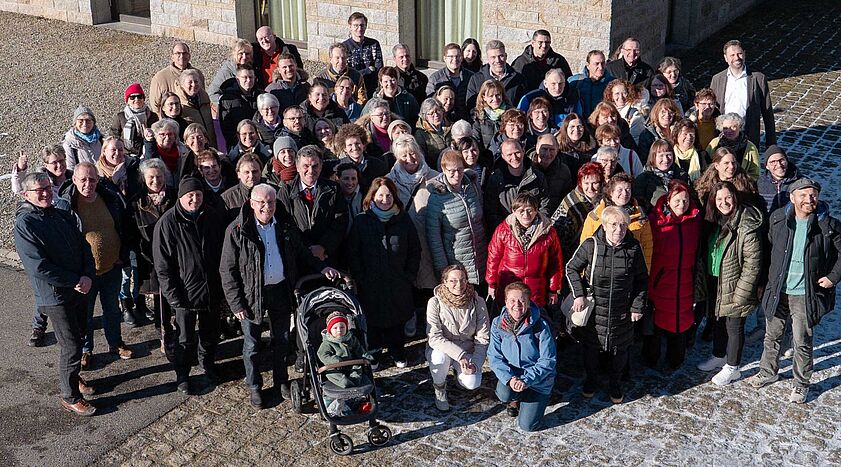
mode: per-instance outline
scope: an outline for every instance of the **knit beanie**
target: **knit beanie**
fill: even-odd
[[[124,94],[124,99],[127,104],[129,96],[134,94],[138,94],[145,95],[142,86],[138,83],[133,83],[127,87]]]
[[[79,105],[81,106],[77,107],[73,114],[73,123],[81,116],[85,114],[88,114],[96,125],[96,118],[92,110],[88,107],[84,105]]]
[[[764,153],[763,158],[763,165],[765,164],[770,156],[774,154],[782,154],[787,160],[788,157],[785,151],[780,147],[776,145],[770,145]]]
[[[296,152],[298,150],[297,146],[295,142],[291,137],[287,136],[281,136],[276,138],[273,144],[273,153],[276,157],[282,149],[291,149]]]
[[[348,324],[348,320],[346,316],[340,311],[334,311],[328,315],[326,323],[326,330],[329,334],[331,329],[335,324],[342,322],[347,326]]]
[[[178,192],[178,197],[180,198],[186,194],[195,191],[203,191],[204,188],[202,182],[198,179],[194,177],[186,177],[181,180],[179,185]]]

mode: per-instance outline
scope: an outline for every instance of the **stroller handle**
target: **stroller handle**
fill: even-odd
[[[355,359],[336,363],[328,364],[318,368],[316,372],[320,374],[326,371],[347,366],[364,365],[370,365],[371,363],[366,359]]]
[[[294,291],[296,294],[300,294],[302,287],[308,282],[319,280],[326,280],[326,277],[322,274],[316,273],[312,274],[306,275],[300,278],[296,283]],[[341,271],[339,271],[341,275],[340,275],[339,279],[335,279],[331,282],[335,283],[339,280],[341,280],[350,288],[353,284],[353,280],[349,274]]]

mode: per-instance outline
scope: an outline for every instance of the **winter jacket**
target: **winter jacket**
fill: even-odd
[[[450,134],[450,126],[443,126],[440,133],[434,130],[431,126],[425,119],[421,119],[420,123],[414,132],[415,139],[422,152],[428,166],[432,168],[437,168],[439,156],[443,150],[449,148]]]
[[[636,152],[624,146],[620,146],[618,153],[617,166],[623,171],[634,177],[639,176],[644,170],[644,166]],[[597,159],[594,153],[590,161],[597,162]]]
[[[528,193],[537,198],[540,204],[540,212],[547,216],[549,203],[548,190],[543,174],[533,168],[527,159],[523,159],[525,169],[518,183],[513,183],[514,178],[510,176],[508,167],[504,164],[490,175],[484,194],[484,217],[489,230],[494,230],[512,212],[511,205],[519,193]]]
[[[167,180],[167,186],[177,187],[183,177],[189,176],[193,175],[199,177],[198,170],[195,163],[195,156],[190,149],[185,146],[182,142],[176,141],[176,145],[179,155],[177,162],[175,171],[171,171],[169,180]],[[144,149],[141,158],[143,160],[154,158],[160,158],[160,152],[155,139],[144,141]]]
[[[292,84],[281,79],[276,80],[265,88],[265,92],[271,93],[278,99],[279,105],[279,111],[281,115],[285,109],[291,106],[298,106],[307,100],[309,92],[311,86],[303,76],[298,72],[296,79]]]
[[[157,72],[150,81],[150,86],[147,93],[147,103],[155,114],[161,115],[161,108],[163,104],[163,95],[169,92],[177,92],[180,90],[179,81],[180,76],[183,70],[178,68],[172,63]],[[202,84],[206,82],[205,78],[202,72],[194,68],[188,63],[185,69],[195,69],[201,77]],[[182,96],[182,105],[186,104]]]
[[[594,308],[582,334],[585,345],[601,348],[605,352],[615,353],[627,350],[633,342],[634,328],[631,319],[631,313],[643,313],[645,308],[648,275],[642,250],[638,242],[629,231],[619,245],[613,246],[608,243],[603,229],[599,228],[593,236],[583,241],[567,264],[566,273],[572,296],[576,298],[588,295],[594,298]],[[595,268],[592,267],[595,248]],[[594,275],[589,278],[591,267]]]
[[[253,88],[249,93],[245,93],[234,78],[232,81],[223,86],[223,94],[220,99],[218,107],[218,116],[222,133],[228,147],[234,146],[238,142],[237,127],[240,121],[252,119],[254,114],[258,112],[257,105],[257,97],[265,91],[258,88]],[[215,131],[212,122],[211,126],[205,128],[210,132]]]
[[[39,208],[24,200],[18,206],[15,219],[14,234],[15,248],[30,280],[37,307],[65,304],[80,297],[74,289],[80,278],[84,276],[93,279],[95,275],[95,266],[90,247],[78,227],[78,219],[71,211],[53,207]]]
[[[544,395],[551,394],[556,374],[556,349],[555,342],[548,324],[540,315],[540,309],[532,303],[528,311],[527,320],[515,334],[510,330],[501,327],[504,318],[509,312],[503,307],[502,314],[494,319],[491,326],[490,344],[487,351],[489,364],[499,382],[507,385],[512,378],[516,377],[525,383],[526,387]]]
[[[204,90],[200,90],[197,96],[199,105],[195,106],[190,103],[185,92],[179,86],[175,91],[182,103],[182,112],[181,116],[189,123],[197,123],[202,125],[208,136],[208,146],[212,148],[219,148],[216,138],[216,134],[211,113],[210,98]]]
[[[715,317],[745,317],[755,310],[758,301],[756,291],[760,283],[763,243],[761,230],[763,221],[762,213],[756,208],[749,205],[742,205],[731,217],[727,225],[730,230],[720,241],[725,243],[718,280],[718,298],[715,305]]]
[[[425,215],[425,226],[426,236],[436,276],[439,277],[445,267],[451,264],[460,264],[466,268],[469,282],[478,286],[485,274],[487,251],[483,218],[482,197],[476,174],[471,170],[465,170],[459,193],[452,191],[443,174],[434,178],[427,183],[426,189],[429,194]]]
[[[416,69],[414,65],[410,64],[409,69],[405,71],[396,66],[399,76],[398,85],[412,95],[419,104],[423,102],[427,96],[426,90],[429,80],[426,74]]]
[[[678,79],[678,83],[674,87],[675,99],[681,107],[682,109],[687,110],[693,107],[696,90],[692,83],[681,75]]]
[[[547,216],[539,215],[535,232],[527,245],[523,245],[514,232],[517,221],[512,213],[496,229],[489,243],[486,278],[489,288],[495,290],[497,297],[504,298],[504,288],[513,282],[522,281],[531,289],[531,300],[543,309],[548,302],[549,294],[559,292],[563,284],[563,259],[560,240]]]
[[[236,69],[237,65],[229,58],[223,61],[206,90],[212,103],[218,105],[223,92],[223,84],[236,77]]]
[[[456,102],[455,109],[459,119],[468,119],[470,114],[470,109],[467,105],[467,92],[469,83],[473,73],[465,67],[462,66],[459,72],[459,84],[455,85],[450,76],[450,71],[445,67],[434,72],[429,78],[429,82],[426,89],[426,93],[428,97],[432,97],[439,88],[445,85],[450,85],[455,89],[456,97]]]
[[[258,156],[262,167],[263,166],[268,163],[273,157],[272,149],[271,145],[265,143],[260,140],[258,140],[255,146],[248,150],[244,150],[240,142],[228,145],[229,151],[227,155],[229,163],[235,167],[238,160],[244,153],[251,153]]]
[[[386,222],[382,222],[369,210],[359,214],[355,219],[349,240],[349,255],[351,274],[357,282],[360,301],[364,308],[369,328],[388,328],[402,325],[411,318],[414,312],[414,306],[412,302],[412,285],[417,275],[420,262],[420,250],[418,237],[414,225],[406,214],[402,212],[394,216]]]
[[[350,123],[347,113],[343,109],[339,107],[337,103],[331,100],[325,109],[321,112],[321,116],[310,104],[306,99],[300,106],[304,115],[304,126],[315,135],[315,126],[317,121],[322,118],[326,119],[335,125],[337,129],[345,124]]]
[[[644,165],[648,160],[650,153],[650,149],[654,142],[659,139],[668,139],[662,136],[658,128],[650,124],[646,124],[643,132],[639,136],[637,140],[637,151]]]
[[[563,163],[559,157],[556,157],[550,165],[544,169],[539,164],[532,162],[532,167],[543,174],[546,181],[548,198],[547,213],[550,215],[556,211],[564,197],[574,189],[576,181],[567,165]],[[533,161],[536,157],[536,151],[532,150],[526,156]]]
[[[608,73],[613,77],[626,80],[635,85],[641,84],[643,88],[648,88],[651,80],[655,73],[651,66],[640,59],[639,58],[632,67],[628,67],[623,57],[621,57],[617,59],[609,61],[605,66],[606,73]]]
[[[278,61],[280,56],[286,53],[292,55],[297,65],[298,69],[304,69],[304,65],[299,51],[295,45],[286,43],[278,37],[275,37],[275,52],[273,57],[269,57],[262,48],[258,42],[252,42],[253,54],[253,62],[258,86],[264,88],[272,81],[270,75],[268,82],[266,79],[269,69]]]
[[[635,238],[639,242],[644,255],[646,265],[650,265],[653,251],[653,240],[650,226],[646,215],[640,208],[636,201],[632,199],[631,204],[626,207],[630,216],[630,222],[628,230]],[[587,215],[581,232],[580,241],[582,243],[588,238],[594,235],[601,224],[601,214],[607,205],[604,199]]]
[[[339,363],[346,361],[365,358],[373,359],[350,329],[344,336],[334,337],[325,329],[321,334],[321,343],[317,351],[317,356],[321,364],[325,365]],[[364,376],[361,365],[354,365],[326,371],[325,375],[328,380],[340,388],[354,387],[363,384]]]
[[[235,220],[234,219],[239,213],[242,206],[249,200],[251,189],[240,182],[221,193],[221,197],[226,208],[226,216],[225,223]],[[262,180],[258,184],[266,181]]]
[[[585,66],[581,73],[568,78],[568,82],[567,86],[577,91],[581,107],[582,115],[587,116],[591,115],[597,104],[603,100],[603,95],[608,83],[615,78],[605,71],[605,74],[599,80],[594,80],[589,77],[589,72]]]
[[[484,361],[490,338],[490,321],[485,300],[473,291],[473,299],[463,308],[456,308],[448,304],[442,297],[440,290],[445,285],[439,285],[434,289],[433,297],[429,299],[426,310],[428,347],[442,352],[457,362],[465,357],[473,361]]]
[[[674,333],[682,333],[690,328],[694,323],[695,318],[693,308],[695,301],[695,289],[698,279],[704,272],[697,267],[701,244],[703,216],[699,207],[691,200],[686,213],[677,217],[670,210],[664,197],[659,200],[649,216],[653,239],[654,252],[650,269],[648,295],[654,306],[654,323],[658,328]]]
[[[226,301],[233,312],[246,311],[249,321],[258,325],[263,321],[263,307],[262,294],[264,283],[265,246],[257,229],[257,222],[250,204],[246,203],[240,208],[237,217],[226,227],[221,253],[219,272]],[[302,275],[316,273],[325,267],[323,263],[313,256],[308,248],[303,244],[298,231],[293,224],[278,219],[276,214],[274,219],[276,240],[283,267],[284,281],[292,287]]]
[[[506,64],[505,76],[500,80],[504,88],[509,101],[513,105],[519,102],[523,95],[529,90],[524,76],[509,65]],[[470,78],[466,95],[467,108],[472,109],[476,107],[477,96],[482,84],[488,80],[496,79],[491,74],[489,64],[485,64]]]
[[[258,134],[262,143],[271,148],[276,138],[282,136],[281,132],[285,129],[282,123],[282,116],[277,117],[278,124],[274,127],[269,126],[265,121],[262,115],[258,112],[253,115],[252,120],[257,128]]]
[[[338,250],[344,239],[348,220],[345,200],[338,185],[330,180],[318,180],[316,187],[316,193],[312,208],[308,207],[301,189],[300,177],[296,176],[291,181],[281,185],[278,191],[277,201],[291,218],[302,234],[302,239],[307,246],[320,245],[324,247],[329,257],[338,254]]]
[[[689,178],[687,173],[680,168],[677,164],[673,164],[671,168],[665,172],[661,172],[662,177],[657,174],[658,170],[648,165],[643,172],[634,179],[633,188],[633,195],[641,207],[644,212],[651,212],[660,197],[668,192],[668,185],[671,180],[679,180],[689,184]]]
[[[163,214],[154,229],[152,250],[155,269],[161,288],[161,293],[173,309],[214,308],[222,299],[222,290],[219,272],[219,265],[225,229],[224,214],[210,206],[202,205],[196,218],[185,210],[177,201],[173,208]]]
[[[524,112],[528,112],[531,102],[538,97],[546,98],[550,102],[551,106],[549,118],[550,126],[559,128],[568,114],[573,112],[583,116],[578,94],[576,90],[570,86],[566,86],[563,92],[560,96],[556,97],[551,96],[543,87],[541,81],[540,87],[525,94],[520,100],[516,108]]]
[[[397,94],[390,98],[384,96],[381,89],[376,90],[371,97],[375,97],[388,101],[390,110],[400,119],[408,123],[413,130],[418,120],[420,108],[419,104],[415,98],[403,88],[398,88]],[[366,104],[362,111],[363,115],[370,114],[370,106]]]
[[[736,154],[737,160],[741,160],[741,166],[754,182],[760,177],[760,153],[755,144],[748,140],[745,148],[742,154]],[[706,149],[707,153],[711,155],[714,155],[716,149],[718,149],[721,138],[721,136],[715,138],[711,141]]]
[[[757,186],[759,197],[759,203],[767,215],[769,215],[776,210],[789,204],[790,203],[789,188],[791,184],[802,176],[793,161],[789,160],[787,170],[785,176],[780,180],[776,181],[769,171],[765,169],[757,181]]]
[[[808,219],[808,226],[804,258],[804,278],[806,290],[805,300],[807,320],[811,329],[818,325],[823,316],[834,309],[837,285],[841,279],[841,223],[835,218],[830,216],[828,204],[820,200],[816,210]],[[769,239],[771,246],[769,277],[762,302],[765,313],[773,313],[778,309],[780,296],[786,281],[790,262],[795,228],[794,207],[790,204],[773,212],[770,219]],[[824,288],[816,284],[821,277],[826,277],[834,284],[829,288]]]
[[[522,54],[516,58],[512,64],[513,68],[524,76],[528,90],[533,90],[538,88],[543,81],[546,73],[551,69],[560,69],[564,75],[564,80],[572,76],[572,71],[566,59],[560,54],[550,48],[543,59],[538,60],[534,57],[532,44],[525,47]]]
[[[472,120],[473,136],[478,139],[481,148],[488,149],[493,141],[495,135],[499,133],[501,121],[499,120],[493,120],[483,113],[478,115],[474,109],[472,112]]]
[[[338,164],[347,163],[351,163],[360,168],[361,175],[359,178],[360,193],[366,194],[372,183],[375,178],[386,176],[389,171],[389,167],[381,160],[375,157],[370,157],[366,154],[363,161],[364,168],[361,167],[347,155],[339,158]]]
[[[137,267],[138,280],[140,281],[140,292],[145,293],[159,293],[160,288],[154,268],[153,261],[153,248],[152,248],[154,228],[161,216],[177,202],[177,188],[166,187],[166,193],[162,202],[158,205],[154,205],[149,198],[145,186],[130,203],[135,224],[138,230]]]
[[[585,220],[588,215],[596,206],[600,200],[599,195],[593,200],[588,199],[576,184],[576,188],[566,196],[553,214],[550,219],[558,233],[562,245],[563,257],[570,258],[580,243],[581,233]]]
[[[367,94],[366,85],[362,75],[355,69],[348,67],[341,73],[334,71],[330,65],[326,65],[313,79],[313,83],[319,82],[327,86],[332,93],[336,82],[339,77],[347,75],[351,80],[355,87],[353,91],[353,97],[356,102],[363,105],[368,99]]]
[[[85,162],[96,163],[100,156],[102,147],[102,137],[92,143],[88,143],[77,137],[74,133],[74,129],[70,128],[65,134],[62,144],[66,157],[67,169],[72,171],[79,162]]]
[[[126,141],[123,134],[123,130],[128,121],[123,110],[114,114],[109,132],[110,136],[116,136],[124,140],[126,152],[133,155],[140,155],[143,149],[144,137],[143,132],[141,128],[135,128],[134,137],[131,141]],[[147,107],[145,126],[148,128],[160,118]],[[179,136],[182,134],[179,131]]]

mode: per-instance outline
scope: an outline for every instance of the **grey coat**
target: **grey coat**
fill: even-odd
[[[487,245],[484,227],[482,195],[477,175],[469,169],[464,172],[460,193],[453,192],[447,183],[443,174],[436,177],[429,181],[426,188],[429,193],[429,197],[426,208],[426,220],[425,224],[426,236],[436,276],[440,277],[442,270],[450,264],[461,264],[467,269],[469,283],[476,285],[484,278],[487,259]]]

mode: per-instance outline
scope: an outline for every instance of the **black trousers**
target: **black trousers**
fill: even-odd
[[[720,317],[716,318],[713,339],[713,356],[720,358],[727,357],[727,365],[736,366],[740,365],[744,348],[745,334],[745,326],[746,318],[736,317]]]
[[[665,340],[666,344],[666,361],[670,368],[675,369],[679,368],[684,362],[687,347],[686,342],[689,335],[694,332],[694,327],[682,333],[674,333],[655,327],[654,332],[651,336],[644,336],[642,352],[646,364],[650,367],[655,367],[659,361],[661,354],[661,349],[662,341]]]
[[[212,370],[215,358],[215,352],[219,337],[219,313],[217,307],[206,307],[202,308],[174,308],[175,322],[175,332],[177,336],[177,340],[174,350],[174,365],[177,379],[179,383],[187,380],[191,367],[198,363],[206,370]],[[195,331],[198,323],[198,333]]]
[[[405,343],[404,325],[401,324],[389,327],[374,327],[369,324],[368,331],[368,339],[369,349],[387,349],[390,355],[396,360],[405,358],[405,351],[404,347]]]
[[[289,340],[290,318],[294,309],[287,280],[275,285],[265,286],[262,290],[262,307],[267,311],[271,328],[271,337],[270,346],[272,353],[272,366],[274,386],[288,382],[288,368],[286,362],[287,353],[289,349]],[[246,319],[240,322],[243,334],[243,359],[246,373],[245,380],[247,386],[253,390],[262,389],[263,380],[260,370],[259,357],[262,326]],[[252,310],[256,313],[262,313],[263,310]]]
[[[79,389],[79,376],[81,365],[82,347],[87,328],[87,296],[74,292],[73,297],[69,302],[59,305],[39,307],[39,312],[49,317],[52,321],[54,330],[59,347],[59,386],[62,399],[72,405],[83,399]]]
[[[620,388],[624,371],[629,361],[629,349],[618,350],[615,352],[603,352],[600,347],[585,343],[584,348],[585,380],[584,386],[591,388],[597,387],[596,380],[600,367],[600,360],[603,355],[607,358],[608,362],[609,385],[611,390]]]

